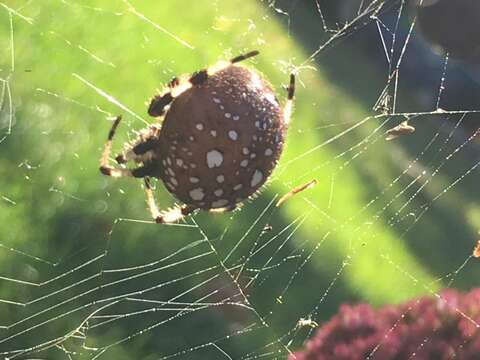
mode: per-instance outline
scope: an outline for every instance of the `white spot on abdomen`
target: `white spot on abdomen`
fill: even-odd
[[[206,157],[207,165],[209,168],[220,167],[223,161],[223,157],[222,153],[217,150],[212,150],[208,152],[207,151]]]
[[[223,175],[219,175],[216,177],[216,181],[219,183],[223,183],[225,179]]]
[[[216,189],[214,192],[214,194],[218,197],[222,195],[223,195],[223,190],[221,189]]]
[[[235,141],[236,140],[238,139],[238,133],[236,131],[232,130],[231,129],[228,133],[229,138]]]
[[[250,182],[251,187],[255,187],[261,182],[263,178],[263,174],[261,171],[257,170],[256,169],[251,179],[251,184]]]
[[[196,129],[200,130],[199,131],[203,130],[204,127],[203,124],[199,123],[196,124]]]
[[[201,188],[198,188],[191,190],[189,193],[190,196],[193,200],[198,201],[203,199],[205,195],[203,189]]]
[[[268,148],[265,150],[265,155],[267,156],[271,156],[273,153],[272,149]]]
[[[190,177],[189,180],[191,183],[197,183],[201,180],[199,178],[195,177]]]

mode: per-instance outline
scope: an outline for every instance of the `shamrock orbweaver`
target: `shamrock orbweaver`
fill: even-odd
[[[286,104],[282,110],[270,84],[254,71],[238,63],[259,54],[257,50],[233,58],[228,62],[219,62],[214,66],[180,78],[174,78],[162,94],[153,98],[148,109],[148,114],[161,120],[161,124],[155,124],[142,131],[134,144],[126,144],[123,152],[116,157],[117,164],[124,164],[132,160],[140,166],[132,169],[109,166],[112,141],[121,117],[117,117],[109,133],[100,162],[100,171],[106,176],[144,178],[148,204],[152,217],[159,223],[172,223],[198,209],[216,212],[232,210],[260,189],[275,168],[283,148],[286,132],[291,115],[295,86],[295,77],[291,73]],[[186,205],[163,211],[158,210],[150,183],[150,177],[161,179],[170,193]]]

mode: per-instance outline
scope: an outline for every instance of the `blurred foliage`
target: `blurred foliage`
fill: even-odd
[[[300,71],[295,111],[285,152],[279,167],[265,191],[237,212],[217,215],[203,213],[187,221],[187,226],[159,226],[150,221],[140,180],[103,178],[98,171],[98,162],[113,115],[121,113],[125,118],[115,138],[114,149],[120,152],[122,144],[153,119],[147,119],[145,101],[175,75],[190,72],[247,50],[258,48],[262,55],[249,63],[264,74],[282,95],[291,65],[303,62],[327,35],[322,32],[318,14],[299,4],[287,19],[263,1],[194,1],[185,9],[175,1],[141,1],[132,9],[123,1],[84,2],[47,0],[43,2],[19,1],[0,6],[0,76],[11,91],[14,114],[11,133],[0,145],[0,224],[1,298],[0,327],[0,352],[23,348],[62,336],[80,326],[87,339],[67,338],[46,357],[64,359],[66,349],[74,348],[91,357],[82,345],[92,348],[110,345],[103,356],[108,359],[155,358],[201,346],[177,357],[187,359],[220,356],[209,343],[242,329],[242,334],[217,342],[233,359],[252,352],[286,351],[279,339],[294,328],[297,320],[314,310],[317,320],[328,318],[341,303],[362,300],[375,305],[396,302],[445,286],[444,276],[455,271],[469,255],[476,240],[478,223],[478,181],[469,175],[432,203],[433,199],[472,166],[471,159],[456,155],[414,196],[424,181],[411,182],[423,171],[431,172],[454,148],[450,142],[439,156],[438,152],[445,139],[435,142],[405,174],[401,174],[438,133],[438,118],[422,117],[414,136],[386,143],[381,133],[399,122],[393,117],[379,130],[380,120],[369,118],[371,106],[385,84],[385,73],[369,63],[348,41],[338,43]],[[157,301],[173,300],[191,304],[199,299],[243,301],[233,281],[241,264],[248,264],[238,281],[252,310],[233,305],[208,307],[174,317],[179,311],[152,308],[152,304],[126,300],[126,295]],[[84,319],[116,297],[123,299],[105,311],[109,314],[130,314],[95,328]],[[275,197],[316,177],[319,185],[275,208]],[[475,265],[468,263],[457,277],[445,278],[462,289],[475,285]],[[0,130],[6,134],[10,117],[7,95],[3,97]],[[157,199],[162,209],[174,203],[161,184],[157,184]],[[244,285],[267,260],[272,267],[263,269],[251,287]],[[404,109],[414,109],[414,99],[402,93]],[[100,89],[130,110],[126,111],[100,93]],[[253,257],[250,249],[263,247]],[[291,347],[302,344],[298,338]],[[116,272],[109,270],[135,268]]]

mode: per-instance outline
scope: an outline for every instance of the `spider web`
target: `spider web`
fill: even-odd
[[[480,69],[432,52],[417,30],[415,14],[404,0],[256,2],[197,1],[186,12],[174,1],[153,2],[103,1],[100,5],[74,0],[0,2],[0,147],[1,151],[0,224],[0,354],[3,359],[283,359],[298,349],[313,335],[315,326],[327,320],[341,303],[363,301],[376,305],[398,302],[424,294],[437,295],[444,286],[467,290],[476,285],[476,263],[471,254],[480,230],[478,116],[479,102],[468,98],[466,89],[478,92]],[[116,151],[151,121],[145,115],[145,101],[174,75],[190,72],[218,60],[258,47],[262,55],[251,62],[282,92],[291,70],[297,70],[299,83],[294,114],[283,159],[265,190],[236,212],[217,215],[201,213],[178,224],[160,226],[150,221],[141,184],[130,179],[115,180],[100,176],[97,163],[112,119],[121,112],[125,119],[114,142]],[[386,132],[407,119],[417,132],[393,141],[385,141]],[[317,186],[297,194],[277,208],[277,201],[293,188],[317,179]],[[155,192],[161,209],[174,203],[159,183]]]

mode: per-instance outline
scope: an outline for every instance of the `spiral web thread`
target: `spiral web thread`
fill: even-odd
[[[47,233],[37,246],[35,237],[18,243],[14,240],[23,233],[14,223],[0,242],[3,263],[7,264],[0,272],[0,356],[6,359],[46,358],[73,359],[131,358],[139,349],[156,359],[224,358],[259,359],[286,358],[313,336],[316,327],[343,302],[355,302],[355,295],[342,289],[352,280],[361,298],[370,296],[362,273],[356,283],[351,269],[367,259],[374,259],[399,277],[415,294],[424,293],[439,297],[440,287],[472,287],[476,261],[471,254],[476,240],[474,221],[462,223],[469,238],[452,239],[454,249],[464,255],[454,257],[446,272],[438,273],[435,238],[416,238],[416,231],[437,208],[460,198],[478,216],[478,192],[468,199],[456,194],[457,188],[468,193],[466,182],[479,177],[478,129],[468,132],[463,123],[478,116],[479,109],[443,110],[442,99],[448,93],[450,72],[458,71],[446,54],[441,60],[435,88],[425,91],[431,110],[416,110],[423,105],[403,100],[402,85],[406,63],[416,54],[410,50],[418,44],[417,24],[404,1],[359,1],[356,9],[340,16],[317,0],[314,15],[322,36],[312,36],[315,45],[302,56],[267,58],[283,75],[296,68],[300,82],[296,109],[289,139],[325,133],[318,142],[299,151],[290,146],[267,190],[235,213],[221,215],[201,214],[178,224],[158,226],[148,219],[148,212],[126,217],[119,216],[96,232],[95,239],[70,245],[60,258],[50,256]],[[25,46],[25,34],[41,34],[58,52],[75,53],[92,67],[120,71],[119,57],[75,42],[62,32],[62,20],[52,16],[55,21],[48,29],[38,28],[36,2],[25,0],[21,6],[0,2],[5,34],[1,36],[4,58],[0,64],[0,146],[5,163],[16,165],[14,180],[0,190],[0,208],[6,214],[15,214],[26,200],[16,196],[15,184],[35,193],[48,192],[53,198],[76,207],[104,208],[128,186],[125,182],[113,185],[101,180],[102,201],[65,190],[60,183],[74,180],[74,176],[65,170],[61,182],[52,176],[49,188],[35,181],[37,172],[52,162],[53,152],[37,162],[9,156],[13,139],[18,142],[29,120],[21,114],[26,98],[21,97],[29,71],[19,53]],[[364,117],[315,119],[309,123],[301,120],[301,108],[317,106],[301,98],[313,88],[311,81],[324,55],[343,56],[343,44],[355,43],[358,36],[375,27],[374,42],[384,55],[373,63],[376,73],[384,77],[383,87],[371,91],[379,95]],[[123,95],[120,88],[112,92],[98,76],[95,80],[85,68],[66,67],[62,76],[83,91],[79,93],[50,83],[46,77],[34,90],[35,112],[51,115],[57,106],[69,107],[99,119],[109,119],[120,112],[130,116],[129,137],[149,123]],[[410,152],[393,140],[386,148],[397,163],[394,177],[383,179],[375,192],[367,194],[356,211],[341,216],[342,177],[360,167],[381,168],[381,164],[371,165],[370,155],[384,143],[387,130],[406,120],[417,128],[417,148]],[[152,40],[194,52],[202,47],[155,20],[155,4],[147,5],[148,13],[125,1],[93,7],[71,0],[48,3],[73,11],[79,10],[116,18],[118,23],[127,17],[153,31],[153,39],[128,45],[134,52]],[[245,20],[222,8],[220,2],[205,1],[203,5],[220,23],[244,21],[243,30],[258,41],[250,47],[262,47],[262,27],[271,22],[280,22],[292,40],[298,23],[302,23],[301,2],[285,5],[273,1],[261,3],[264,12]],[[395,234],[399,245],[412,239],[431,249],[432,258],[424,254],[414,261],[397,255],[402,246],[381,241],[385,234],[377,229],[380,224]],[[317,178],[329,192],[323,201],[308,190],[298,193],[279,208],[275,204],[289,189]],[[88,135],[67,125],[54,124],[41,138],[48,143],[58,129],[81,139]],[[125,234],[144,233],[144,242],[156,242],[156,250],[149,252],[145,244],[133,244]],[[138,185],[124,191],[142,206]],[[312,163],[315,155],[334,145],[328,158]],[[151,65],[170,73],[167,61],[152,60]],[[108,35],[91,30],[106,45]],[[93,154],[102,144],[89,143]],[[389,288],[380,290],[387,302]],[[48,208],[52,204],[39,202],[36,206]],[[86,170],[91,177],[101,177],[94,171]],[[467,314],[460,314],[479,327]],[[118,263],[117,254],[123,254],[122,263]],[[213,231],[212,222],[219,221]]]

